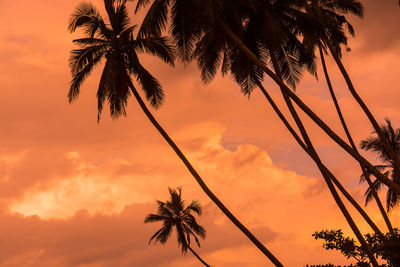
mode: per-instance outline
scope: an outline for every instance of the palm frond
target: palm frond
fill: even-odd
[[[196,45],[196,47],[193,52],[193,58],[196,58],[198,66],[201,72],[201,77],[203,82],[207,83],[212,81],[216,74],[218,69],[221,64],[222,48],[222,42],[220,42],[220,37],[216,36],[214,31],[210,31],[206,33]]]
[[[155,234],[153,234],[149,240],[148,244],[150,244],[155,238],[156,240],[153,242],[156,243],[157,241],[157,239],[159,235],[161,232],[165,230],[165,227],[160,228],[162,229],[157,230]]]
[[[337,0],[333,1],[322,1],[320,2],[324,3],[324,7],[333,10],[340,12],[340,13],[349,14],[355,15],[361,18],[363,18],[364,7],[363,6],[360,1],[356,0]]]
[[[186,233],[181,225],[179,223],[175,225],[177,236],[177,240],[178,244],[181,248],[182,249],[182,253],[185,254],[187,252],[188,246],[189,245],[188,242],[189,239],[187,239],[186,234]]]
[[[110,114],[113,119],[116,119],[121,116],[126,116],[126,110],[128,99],[130,95],[130,91],[131,83],[129,76],[126,74],[125,70],[121,70],[116,72],[112,76],[112,86],[109,91],[107,97],[110,107]]]
[[[102,18],[99,12],[94,5],[89,2],[81,2],[76,8],[72,14],[70,18],[68,29],[72,34],[76,29],[82,27],[89,36],[93,37],[98,30],[102,22],[104,23]]]
[[[101,121],[100,120],[103,108],[103,105],[110,89],[111,87],[111,83],[110,79],[112,75],[112,68],[111,61],[107,60],[101,76],[97,92],[98,107],[97,118],[97,122]]]
[[[200,225],[196,222],[196,220],[193,215],[189,214],[188,216],[185,216],[185,220],[184,218],[185,223],[189,228],[190,229],[194,232],[193,235],[198,235],[202,238],[204,239],[206,235],[206,230]]]
[[[186,212],[190,213],[192,211],[196,213],[200,216],[202,212],[202,208],[201,205],[198,201],[194,200],[186,207],[185,212],[186,214]]]
[[[151,36],[160,36],[163,30],[165,30],[168,20],[168,7],[171,1],[167,0],[155,0],[150,7],[145,16],[139,29],[138,36],[140,38]],[[139,0],[137,4],[135,12],[140,8],[148,4],[150,0]]]
[[[133,71],[133,74],[136,75],[137,79],[145,93],[146,98],[150,103],[151,106],[155,108],[159,108],[162,104],[165,96],[161,85],[158,80],[147,71],[143,66],[138,63]]]
[[[171,22],[170,31],[174,42],[178,50],[178,55],[180,59],[184,62],[188,62],[193,59],[192,54],[196,43],[200,40],[202,33],[201,24],[202,22],[198,20],[199,16],[200,9],[193,9],[196,5],[193,4],[193,0],[189,1],[189,0],[179,1],[174,1],[170,7],[171,13]],[[190,19],[186,14],[191,14]]]
[[[108,48],[106,44],[102,44],[98,45],[95,45],[86,47],[82,49],[78,49],[72,50],[70,55],[69,62],[70,72],[71,70],[72,75],[81,71],[84,67],[92,62],[95,57],[99,56],[104,55],[107,49]]]
[[[287,43],[283,43],[280,48],[275,50],[275,55],[278,62],[278,66],[282,75],[282,77],[292,89],[296,89],[296,85],[299,81],[302,75],[302,69],[300,64],[299,66],[299,54],[295,47]]]
[[[158,241],[163,244],[165,244],[168,239],[172,233],[172,230],[173,224],[167,221],[164,221],[163,231],[160,232],[157,237],[157,241]]]
[[[70,103],[77,99],[79,95],[80,89],[80,87],[84,81],[90,74],[94,68],[101,60],[104,55],[103,53],[100,53],[95,56],[83,67],[76,72],[76,71],[72,72],[73,77],[70,84],[70,88],[68,94],[68,98]]]
[[[375,180],[372,184],[372,187],[368,187],[368,188],[364,194],[366,198],[365,205],[366,206],[373,198],[373,193],[372,188],[376,191],[374,192],[379,192],[382,186],[382,184],[379,180]]]
[[[169,41],[167,37],[151,36],[150,37],[138,38],[132,41],[131,44],[137,52],[144,52],[158,57],[164,61],[174,67],[175,55],[175,50],[173,46]]]
[[[167,217],[163,215],[155,214],[148,214],[145,218],[144,223],[149,223],[153,222],[162,221],[166,220]]]
[[[109,15],[110,22],[114,32],[116,35],[120,35],[127,27],[130,23],[130,21],[126,5],[126,0],[115,0],[111,1],[107,0],[106,2],[111,2],[113,3],[111,7],[109,7],[110,11],[106,8]],[[107,8],[107,3],[106,6]]]
[[[74,38],[73,43],[75,43],[79,46],[84,48],[88,46],[93,46],[104,45],[108,44],[108,41],[103,39],[97,38],[78,38],[80,39],[75,39]]]
[[[135,14],[142,8],[146,6],[151,0],[138,0],[137,3],[135,10]],[[133,1],[135,0],[131,0],[129,1]]]
[[[187,234],[187,239],[190,246],[190,236],[194,236],[192,237],[194,238],[196,243],[198,246],[199,247],[201,247],[200,242],[196,235],[190,228],[190,227],[185,226],[185,230]]]

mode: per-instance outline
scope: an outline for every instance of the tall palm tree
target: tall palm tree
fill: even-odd
[[[349,142],[353,149],[358,152],[357,148],[351,134],[343,115],[338,101],[335,93],[332,86],[326,65],[324,57],[324,53],[321,47],[321,44],[319,44],[318,49],[319,49],[320,57],[325,77],[330,94],[341,123],[346,135]],[[363,173],[363,180],[367,182],[370,190],[369,195],[375,199],[375,201],[390,232],[393,232],[393,228],[389,218],[375,189],[369,175],[368,176],[368,171],[364,168],[362,164],[360,164],[361,169]]]
[[[257,54],[255,50],[251,50],[248,48],[255,48],[247,43],[243,44],[242,40],[238,39],[238,32],[243,24],[243,20],[238,23],[228,19],[228,15],[222,18],[229,20],[221,22],[221,18],[215,15],[219,10],[222,5],[225,9],[230,6],[224,1],[220,1],[221,5],[215,4],[214,8],[215,12],[213,12],[212,4],[204,5],[207,9],[206,13],[211,14],[209,19],[198,19],[200,6],[190,8],[195,11],[186,10],[190,14],[190,18],[196,18],[192,21],[197,21],[192,28],[183,22],[189,22],[189,19],[184,19],[183,12],[179,12],[179,0],[174,1],[154,1],[147,16],[145,17],[144,29],[150,28],[165,29],[165,21],[168,3],[172,5],[171,17],[172,25],[171,31],[173,36],[180,51],[182,51],[181,57],[184,61],[191,56],[184,56],[192,50],[192,54],[197,60],[201,70],[203,80],[207,82],[213,78],[216,72],[218,65],[222,62],[222,67],[225,71],[230,67],[235,65],[231,63],[238,57],[232,59],[228,56],[235,49],[229,50],[225,49],[234,43],[240,50],[244,51],[251,60],[255,61],[256,65],[243,75],[243,79],[238,79],[242,87],[248,87],[255,84],[258,79],[262,77],[262,71],[272,74],[280,86],[293,116],[295,117],[296,122],[301,130],[307,144],[309,151],[321,170],[332,192],[336,190],[327,176],[332,176],[323,165],[311,143],[308,139],[308,136],[287,96],[288,87],[283,82],[283,75],[277,71],[278,61],[276,57],[274,58],[275,53],[284,50],[282,49],[277,50],[274,43],[269,43],[266,47],[273,62],[275,73],[266,68],[260,56],[262,53]],[[297,77],[290,74],[296,74],[296,69],[289,71],[289,75],[285,75],[285,80],[294,83]],[[343,211],[347,213],[346,218],[350,217],[339,197],[335,191],[334,196]],[[363,240],[363,237],[352,221],[353,227],[357,231],[356,235]],[[148,27],[153,23],[157,24],[159,27]],[[159,16],[155,16],[157,10],[162,11]],[[279,49],[287,43],[279,43]],[[150,1],[139,1],[139,4],[146,3]],[[224,23],[236,29],[233,30],[225,25]],[[284,59],[283,63],[290,63],[290,61]],[[250,24],[248,17],[244,22]],[[287,58],[288,53],[284,55],[283,59]],[[163,4],[163,8],[159,8],[160,3]],[[189,1],[196,5],[196,1]],[[207,27],[203,31],[201,27]],[[236,18],[241,16],[230,16]],[[207,29],[211,23],[212,27]],[[177,30],[181,27],[181,31]],[[268,32],[275,32],[271,30]]]
[[[360,148],[366,151],[371,151],[377,154],[379,158],[383,164],[375,166],[382,170],[386,176],[394,182],[400,185],[400,173],[397,168],[395,168],[393,159],[391,157],[384,148],[383,144],[379,136],[372,136],[360,142]],[[394,129],[391,124],[390,120],[386,119],[386,125],[381,126],[382,131],[389,142],[389,143],[398,156],[400,158],[400,129]],[[388,212],[400,202],[400,196],[388,188],[386,196],[386,206]],[[372,196],[372,190],[374,189],[378,191],[382,188],[382,184],[379,180],[375,180],[371,187],[370,185],[365,194],[366,196],[366,204],[371,200]],[[369,175],[369,173],[361,175],[361,181],[365,181],[365,175]]]
[[[279,85],[282,89],[296,104],[302,110],[334,141],[355,159],[361,163],[380,180],[386,185],[393,188],[393,190],[400,194],[400,187],[388,179],[367,160],[363,157],[341,138],[286,85],[283,80],[267,66],[265,62],[252,51],[237,35],[243,25],[244,21],[248,20],[248,13],[251,13],[258,8],[259,3],[265,3],[260,0],[247,1],[209,0],[138,0],[137,9],[147,4],[152,3],[140,29],[139,33],[143,34],[157,32],[165,29],[168,21],[168,14],[170,14],[171,20],[171,26],[170,31],[177,47],[181,59],[185,61],[193,59],[197,59],[199,65],[202,71],[202,76],[205,81],[210,81],[215,74],[222,60],[221,58],[225,47],[233,46],[243,52],[250,61],[252,61],[257,68],[269,76],[273,81]],[[214,45],[208,45],[209,50],[205,57],[192,57],[196,44],[204,45],[210,42]],[[205,69],[205,65],[201,61],[206,61],[210,58],[215,58],[217,64],[210,64],[209,70]],[[287,2],[296,4],[303,1],[288,1]],[[283,1],[273,1],[279,3]]]
[[[347,37],[345,33],[345,25],[350,35],[355,36],[354,29],[350,22],[346,19],[345,15],[350,14],[363,18],[363,5],[358,1],[351,0],[339,1],[313,0],[309,3],[312,8],[304,8],[305,12],[298,12],[297,16],[300,23],[296,24],[303,36],[303,43],[309,51],[317,50],[321,61],[326,82],[333,102],[339,118],[348,140],[352,148],[357,152],[357,148],[346,123],[338,101],[332,85],[330,79],[325,61],[325,54],[327,54],[328,41],[335,49],[336,54],[341,58],[341,45],[347,45]],[[374,198],[383,217],[390,232],[394,231],[393,230],[391,223],[380,200],[378,195],[372,186],[372,182],[369,177],[364,166],[361,163],[360,166],[364,174],[363,176],[371,188],[371,193]]]
[[[81,48],[71,51],[70,65],[72,76],[71,86],[68,95],[70,102],[76,100],[80,91],[80,87],[96,65],[100,63],[102,59],[106,59],[105,66],[100,81],[97,94],[98,102],[98,120],[100,116],[106,99],[110,106],[111,117],[116,118],[122,115],[126,115],[126,107],[128,98],[132,92],[142,110],[153,125],[182,161],[205,193],[232,222],[237,227],[277,266],[282,266],[278,259],[237,219],[209,188],[182,152],[153,116],[139,94],[131,79],[132,74],[141,86],[147,99],[153,107],[160,107],[164,95],[160,84],[140,63],[137,52],[146,52],[159,57],[167,63],[173,65],[174,57],[172,48],[164,37],[160,37],[161,32],[153,31],[145,35],[141,34],[135,37],[133,33],[135,26],[129,26],[129,19],[126,9],[126,0],[104,0],[105,6],[109,20],[108,25],[104,20],[97,9],[90,3],[82,3],[78,5],[71,18],[69,29],[72,33],[79,28],[84,30],[86,37],[73,41]]]
[[[400,194],[400,186],[394,183],[386,177],[367,160],[363,157],[341,138],[314,112],[293,92],[291,90],[278,75],[271,70],[252,50],[247,47],[239,37],[235,34],[233,30],[228,27],[220,18],[216,18],[215,21],[223,30],[224,34],[243,52],[250,60],[276,83],[280,86],[283,91],[290,97],[303,112],[307,115],[333,140],[355,159],[362,164],[380,180],[386,185],[394,190],[398,194]]]
[[[198,237],[204,239],[206,235],[206,231],[203,226],[199,225],[192,213],[195,213],[200,216],[202,212],[201,204],[197,201],[192,201],[186,208],[181,196],[181,189],[173,189],[169,188],[170,200],[165,202],[157,201],[158,209],[156,214],[148,214],[144,221],[145,223],[162,222],[163,226],[149,239],[149,244],[153,241],[155,243],[159,242],[165,245],[174,228],[176,230],[178,246],[180,246],[183,254],[186,254],[188,249],[206,266],[210,266],[190,247],[191,235],[200,248],[200,243]]]
[[[296,134],[286,120],[277,108],[273,101],[261,85],[261,80],[257,83],[261,90],[290,131],[296,140],[315,162],[320,170],[337,204],[353,230],[366,250],[370,250],[367,245],[354,221],[351,217],[343,202],[341,200],[332,182],[334,182],[337,186],[369,223],[378,234],[382,234],[369,217],[353,198],[351,197],[334,176],[323,164],[316,151],[301,120],[287,95],[281,86],[281,90],[291,114],[297,125],[300,131],[304,141]],[[258,47],[254,43],[262,43],[269,53],[271,60],[271,64],[280,80],[287,80],[287,73],[293,72],[296,74],[301,72],[296,69],[296,64],[302,63],[299,57],[296,58],[296,54],[291,53],[291,50],[283,51],[286,46],[285,36],[279,38],[274,38],[280,27],[276,22],[277,20],[272,18],[273,14],[266,9],[260,9],[262,14],[261,17],[266,18],[266,22],[263,24],[252,22],[253,18],[249,18],[246,24],[259,29],[264,26],[261,36],[254,36],[249,39],[256,39],[251,46],[245,43],[247,47]],[[242,61],[239,68],[235,67],[232,71],[237,80],[241,81],[241,76],[248,80],[245,76],[253,74],[248,70],[246,75],[241,75],[245,66]],[[277,57],[283,52],[284,55],[291,55],[295,60],[290,61],[285,59],[291,58],[287,56]],[[251,30],[249,31],[257,34],[257,30]],[[253,80],[257,79],[261,76],[254,76]],[[228,62],[234,62],[236,59],[232,59]],[[373,255],[371,255],[371,261],[374,261]],[[246,38],[242,38],[246,43]],[[250,67],[249,70],[255,69]]]
[[[308,16],[312,21],[312,29],[322,29],[317,37],[324,43],[331,53],[344,78],[350,93],[363,110],[378,135],[381,139],[384,148],[393,159],[394,165],[396,168],[400,170],[400,161],[395,152],[391,147],[374,116],[357,92],[346,69],[341,60],[340,50],[336,42],[335,42],[340,35],[344,36],[343,29],[336,27],[338,21],[342,24],[346,24],[350,33],[354,32],[351,26],[347,21],[344,16],[334,13],[338,11],[342,13],[351,13],[362,18],[363,8],[359,1],[355,0],[304,0],[304,7]],[[340,30],[334,33],[330,32],[331,28],[336,28]],[[345,43],[348,39],[344,37]],[[333,23],[334,27],[331,26]]]

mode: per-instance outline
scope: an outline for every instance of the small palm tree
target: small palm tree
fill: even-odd
[[[186,254],[188,249],[206,266],[210,266],[190,247],[191,240],[191,236],[193,237],[199,247],[200,247],[198,236],[204,239],[206,235],[206,231],[203,226],[199,225],[192,213],[193,212],[200,216],[202,211],[201,204],[197,201],[192,201],[189,205],[185,207],[184,202],[181,197],[181,190],[179,187],[177,190],[169,188],[170,200],[165,202],[157,201],[158,207],[157,214],[148,214],[145,219],[144,223],[163,222],[163,226],[149,239],[149,245],[153,240],[155,244],[158,242],[165,244],[175,227],[177,235],[178,246],[180,246],[183,254]]]
[[[383,164],[375,166],[379,169],[391,180],[395,183],[400,185],[400,170],[396,168],[392,158],[387,152],[384,147],[380,138],[376,136],[372,137],[372,136],[360,142],[360,146],[363,150],[375,152]],[[390,120],[386,119],[386,125],[381,126],[382,131],[389,142],[392,148],[400,159],[400,129],[393,129],[392,125]],[[400,200],[400,196],[389,187],[387,191],[386,203],[387,211],[390,211],[394,206],[398,204]],[[366,200],[366,204],[371,200],[372,196],[372,191],[370,186],[365,192]],[[375,190],[378,191],[382,188],[382,182],[378,180],[375,180],[372,185]],[[365,181],[365,177],[363,174],[361,177],[361,181]],[[367,175],[371,175],[368,172]]]

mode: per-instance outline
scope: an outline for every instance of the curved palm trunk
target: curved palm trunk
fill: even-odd
[[[390,145],[389,142],[380,127],[378,123],[367,106],[362,99],[358,94],[354,87],[349,75],[339,57],[328,40],[324,40],[328,47],[341,73],[345,80],[349,90],[353,97],[357,102],[364,112],[381,140],[384,147],[386,151],[393,161],[395,167],[400,170],[400,159]]]
[[[285,100],[296,123],[299,128],[304,140],[305,140],[306,144],[303,143],[299,137],[295,138],[300,145],[319,167],[320,171],[324,178],[331,179],[332,181],[347,199],[356,209],[362,216],[365,220],[377,234],[382,236],[382,233],[376,225],[367,214],[361,207],[353,198],[341,184],[333,174],[321,161],[318,154],[314,148],[310,139],[297,113],[292,104],[290,99],[285,95],[283,90],[281,90],[284,95]],[[280,111],[266,91],[262,85],[259,85],[259,87],[268,100],[274,107],[275,110],[281,118],[285,119],[283,115],[279,115]],[[272,55],[272,61],[276,70],[277,68],[277,75],[281,78],[280,72],[277,66],[277,62],[276,58],[273,53],[269,53]],[[293,133],[297,135],[296,131],[291,131],[293,136]],[[291,127],[289,123],[285,123],[285,125]]]
[[[131,89],[137,101],[145,114],[153,125],[172,148],[193,176],[202,189],[206,194],[218,207],[231,221],[231,222],[243,232],[271,262],[275,264],[275,266],[283,266],[280,262],[259,240],[237,219],[225,206],[214,194],[208,187],[200,176],[185,156],[161,126],[155,119],[149,110],[132,84],[130,85]]]
[[[229,38],[237,45],[239,49],[243,52],[259,67],[279,85],[296,104],[300,108],[333,140],[341,147],[350,155],[356,160],[362,164],[380,181],[389,187],[398,194],[400,194],[400,185],[398,185],[386,177],[378,170],[368,161],[358,153],[356,152],[342,139],[323,121],[289,88],[278,78],[274,72],[273,72],[246,47],[236,35],[222,22],[217,19],[219,25],[224,31]]]
[[[291,100],[286,93],[284,89],[280,86],[284,99],[289,109],[291,114],[297,125],[301,133],[303,138],[312,158],[317,165],[332,195],[335,201],[348,223],[370,259],[374,266],[379,266],[369,246],[366,242],[363,236],[354,221],[344,204],[331,180],[329,173],[327,171],[314,147],[302,122],[293,106]],[[272,48],[270,46],[269,50],[269,54],[271,58],[275,72],[281,83],[284,83],[282,77],[277,60],[274,53]]]
[[[380,230],[368,215],[362,208],[347,191],[341,184],[329,169],[323,164],[321,166],[323,170],[320,169],[322,174],[324,171],[326,176],[327,175],[346,198],[354,207],[360,214],[370,226],[374,231],[377,235],[383,236],[383,234]],[[274,101],[262,85],[258,84],[259,88],[267,99],[270,104],[273,108],[275,112],[298,143],[309,156],[315,161],[317,161],[311,152],[310,152],[308,147],[304,143],[290,124],[286,119],[277,106]]]
[[[188,248],[196,257],[199,261],[205,265],[205,266],[209,267],[211,266],[207,264],[190,246],[188,246]]]
[[[346,123],[344,117],[342,113],[337,99],[330,80],[326,65],[325,60],[321,46],[321,44],[318,45],[322,65],[329,91],[332,99],[344,130],[349,141],[354,150],[358,152],[357,146],[355,144]],[[382,204],[376,191],[373,187],[372,182],[365,168],[360,164],[363,174],[368,184],[375,199],[379,209],[381,213],[390,232],[393,233],[393,228],[386,212]]]

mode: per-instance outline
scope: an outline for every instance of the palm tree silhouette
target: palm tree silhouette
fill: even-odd
[[[350,93],[362,109],[377,133],[381,140],[384,148],[393,159],[394,166],[400,170],[400,161],[395,152],[391,147],[374,116],[357,92],[346,69],[342,63],[340,49],[337,42],[338,38],[342,38],[344,44],[346,44],[347,38],[345,38],[342,27],[336,27],[339,25],[346,24],[350,33],[354,33],[353,29],[344,16],[339,15],[334,12],[340,11],[343,13],[351,13],[360,17],[363,15],[363,9],[362,5],[359,1],[355,0],[328,1],[324,0],[306,0],[304,5],[307,14],[311,19],[314,29],[323,29],[319,33],[318,37],[323,44],[328,48],[345,80]],[[334,32],[334,35],[330,31],[335,28],[340,30]]]
[[[142,110],[153,125],[178,156],[206,194],[231,221],[237,227],[266,255],[273,260],[276,266],[283,266],[275,257],[228,209],[209,188],[179,148],[157,121],[149,110],[134,86],[130,77],[132,75],[137,79],[151,105],[156,108],[161,105],[164,95],[160,84],[140,63],[137,52],[146,52],[159,57],[167,63],[173,65],[174,57],[172,48],[164,37],[160,37],[161,32],[153,30],[145,35],[141,33],[145,27],[141,27],[135,39],[133,34],[134,26],[129,26],[129,20],[126,10],[126,0],[104,0],[105,6],[109,19],[109,24],[105,23],[98,10],[91,3],[82,3],[78,5],[71,18],[69,29],[72,33],[79,28],[84,30],[86,37],[73,41],[82,48],[71,51],[70,65],[72,76],[71,86],[68,95],[70,102],[76,100],[80,91],[80,87],[96,65],[105,57],[106,61],[100,81],[97,94],[98,100],[98,121],[102,111],[104,102],[107,100],[110,106],[111,117],[116,118],[122,115],[126,115],[126,104],[131,91]]]
[[[191,235],[200,248],[200,243],[198,237],[204,239],[206,235],[206,231],[203,226],[199,225],[192,213],[196,213],[199,217],[202,212],[201,204],[197,201],[192,201],[186,208],[181,196],[181,189],[173,189],[169,188],[170,200],[165,202],[157,201],[158,207],[157,214],[148,214],[144,221],[145,223],[162,222],[163,226],[149,239],[149,244],[153,241],[155,243],[159,242],[165,245],[174,228],[176,230],[178,246],[180,246],[183,254],[186,254],[188,249],[206,266],[210,266],[190,247]]]
[[[339,118],[348,140],[352,148],[358,153],[357,147],[352,137],[345,120],[331,82],[325,60],[325,54],[328,54],[327,48],[328,46],[327,41],[331,45],[339,58],[341,58],[341,45],[347,45],[347,38],[344,27],[345,25],[350,35],[355,36],[353,27],[344,15],[349,14],[355,15],[361,18],[363,17],[363,7],[361,3],[357,1],[348,1],[350,0],[332,2],[321,0],[314,0],[310,2],[311,8],[305,8],[305,14],[300,13],[300,27],[304,37],[303,44],[311,51],[317,50],[320,57],[326,82],[333,102]],[[393,230],[391,223],[380,200],[378,195],[372,186],[372,182],[366,172],[364,165],[360,164],[362,170],[365,178],[371,189],[371,193],[374,198],[390,232],[394,231]]]
[[[240,50],[259,68],[277,83],[281,88],[296,104],[303,111],[333,140],[354,158],[362,164],[380,180],[388,186],[398,193],[400,193],[400,186],[399,186],[388,179],[368,161],[350,146],[341,138],[320,118],[293,92],[290,89],[279,76],[278,74],[273,72],[264,62],[261,58],[260,58],[248,47],[246,45],[240,37],[236,34],[237,30],[233,30],[226,25],[220,18],[216,18],[215,21],[223,30],[223,31],[237,47]],[[296,32],[301,33],[300,29],[295,29]],[[278,4],[285,1],[277,1]],[[298,2],[302,4],[302,1]]]
[[[144,18],[141,26],[139,29],[138,36],[158,35],[166,28],[168,20],[168,10],[171,9],[171,26],[170,31],[173,37],[177,50],[180,59],[185,62],[193,59],[197,51],[194,51],[196,43],[212,42],[222,44],[225,40],[221,39],[225,36],[218,34],[218,29],[214,28],[208,19],[203,16],[208,12],[213,12],[214,2],[206,0],[205,1],[191,0],[158,0],[152,2]],[[237,223],[236,219],[224,212],[231,220],[256,246],[261,252],[277,266],[283,266],[277,258],[246,228],[241,224]],[[216,64],[207,69],[202,70],[202,77],[204,81],[211,80],[216,72]],[[202,53],[205,62],[214,57],[219,58],[214,52],[219,48],[216,44],[213,48],[209,49],[206,53]],[[137,0],[136,12],[142,7],[150,3],[152,1],[146,0]],[[205,26],[209,28],[209,33],[202,38],[200,38]],[[202,65],[201,60],[199,60],[200,69],[203,66],[206,68],[210,66],[209,64]]]
[[[378,168],[390,179],[395,183],[400,184],[400,173],[394,165],[394,162],[391,156],[387,153],[379,136],[373,136],[361,141],[360,148],[366,151],[371,151],[377,154],[379,158],[383,164],[375,166]],[[389,143],[398,156],[400,158],[400,129],[394,129],[391,124],[390,120],[386,119],[386,125],[381,126],[382,131],[389,142]],[[386,196],[386,206],[388,212],[395,206],[399,203],[400,199],[399,195],[394,192],[391,188],[388,188]],[[373,189],[378,191],[382,188],[382,184],[379,180],[375,180],[369,188],[365,191],[366,201],[366,205],[371,200],[372,196]],[[368,173],[361,175],[361,181],[365,181],[365,175],[371,175]]]
[[[301,52],[301,47],[296,47],[297,43],[292,41],[294,38],[281,28],[282,24],[276,23],[278,20],[273,18],[276,13],[273,8],[271,12],[266,8],[261,10],[261,18],[266,18],[264,23],[260,23],[260,14],[256,14],[255,18],[251,17],[249,18],[245,29],[244,38],[241,38],[246,46],[252,48],[256,55],[259,55],[262,48],[258,48],[260,43],[267,49],[271,62],[276,74],[281,81],[285,80],[290,83],[291,81],[288,77],[295,77],[301,73],[299,69],[303,63],[301,59],[304,55],[293,53],[297,51]],[[307,132],[290,99],[281,86],[281,90],[290,112],[298,127],[303,138],[303,141],[290,126],[262,85],[261,81],[255,82],[259,87],[270,103],[289,129],[296,140],[315,162],[320,170],[337,204],[365,249],[368,251],[369,249],[361,233],[358,228],[334,187],[333,182],[337,186],[371,226],[378,234],[382,234],[379,229],[365,212],[344,188],[340,183],[321,161],[309,137]],[[247,77],[254,74],[250,71],[255,69],[252,63],[246,70],[245,64],[241,63],[235,65],[239,66],[230,69],[236,79],[241,85],[249,85],[246,81]],[[313,66],[313,57],[309,57],[307,65]],[[252,80],[261,79],[261,75],[253,75]],[[252,38],[248,38],[247,31],[254,35]],[[246,42],[248,39],[253,40],[250,46]],[[258,31],[262,31],[262,36],[257,36]],[[235,62],[235,59],[231,59],[227,62]],[[370,252],[371,261],[373,261],[373,256]],[[242,86],[242,90],[249,90]],[[279,32],[284,33],[279,36]],[[293,71],[294,75],[289,74]],[[309,68],[312,72],[313,68]],[[279,56],[282,54],[286,56]],[[292,83],[296,82],[295,79]]]
[[[217,68],[221,63],[223,72],[235,66],[234,62],[253,61],[253,66],[242,73],[242,64],[236,64],[239,75],[234,76],[245,91],[252,86],[258,86],[264,72],[268,74],[281,88],[287,104],[302,134],[304,141],[299,138],[295,138],[303,142],[303,147],[315,161],[320,169],[335,199],[345,215],[363,246],[368,246],[340,199],[330,179],[338,183],[338,182],[322,163],[293,107],[289,98],[293,99],[296,103],[302,109],[342,147],[359,161],[366,163],[368,168],[378,175],[386,183],[391,183],[385,177],[336,134],[291,91],[284,81],[295,84],[298,72],[295,64],[288,65],[291,61],[284,59],[291,58],[297,60],[295,53],[291,54],[287,53],[282,57],[283,61],[279,61],[275,53],[281,51],[285,52],[290,50],[279,49],[287,44],[286,40],[275,43],[269,43],[261,49],[256,50],[259,39],[249,45],[245,35],[240,35],[243,24],[249,25],[251,19],[247,16],[244,20],[240,13],[229,12],[233,9],[227,1],[203,1],[203,7],[195,0],[185,2],[178,0],[174,1],[154,1],[145,19],[141,32],[149,32],[149,29],[162,29],[166,27],[167,8],[171,3],[171,32],[180,53],[181,59],[186,60],[196,58],[202,73],[202,77],[205,82],[210,81],[215,75]],[[269,51],[275,73],[270,70],[265,64],[265,51]],[[241,51],[247,58],[242,57],[238,60],[236,50]],[[352,204],[358,206],[358,210],[366,215],[360,206],[352,199]],[[368,217],[371,226],[380,234],[379,230]],[[138,7],[147,3],[150,1],[139,1]],[[203,19],[201,12],[207,13],[208,17]],[[371,260],[376,266],[372,253],[369,253]],[[280,69],[282,62],[289,67]],[[256,10],[269,11],[262,5],[261,8]],[[256,27],[266,29],[255,22]],[[235,6],[244,5],[242,0]],[[289,2],[291,1],[276,1],[276,3]],[[240,18],[236,22],[230,18]],[[268,6],[267,1],[262,2]],[[250,6],[246,11],[252,10]],[[292,71],[286,72],[290,67]],[[231,54],[236,54],[232,59]],[[260,87],[265,95],[265,90]],[[185,18],[185,14],[191,16]],[[153,23],[156,27],[150,27]],[[274,21],[270,18],[269,23]],[[253,3],[258,1],[247,1]],[[343,187],[338,186],[342,191]],[[192,4],[192,9],[188,8]],[[274,32],[271,28],[269,32]]]
[[[267,66],[266,62],[259,57],[238,37],[244,22],[248,19],[248,14],[252,12],[265,2],[260,0],[247,1],[205,0],[200,1],[196,0],[158,0],[153,1],[139,31],[143,35],[150,33],[158,32],[166,28],[169,13],[171,18],[171,26],[170,31],[177,47],[180,58],[184,61],[189,60],[196,59],[202,71],[202,76],[204,80],[208,81],[212,79],[216,72],[219,64],[224,65],[221,55],[225,53],[223,48],[228,47],[241,51],[260,70],[269,76],[275,83],[279,85],[293,102],[308,116],[334,141],[356,160],[361,163],[381,181],[398,193],[400,193],[400,187],[382,174],[367,160],[356,151],[340,137],[284,83],[282,79]],[[196,45],[203,45],[208,43],[214,44],[208,46],[209,50],[206,56],[201,58],[192,56]],[[210,69],[206,71],[204,62],[211,58],[215,58],[217,64],[209,64]],[[283,3],[289,5],[307,2],[301,1],[283,1],[274,1],[278,4]],[[151,2],[150,0],[138,0],[137,9]],[[299,34],[302,32],[298,28],[294,30]],[[169,6],[172,12],[167,12]],[[297,9],[302,9],[301,6]]]

